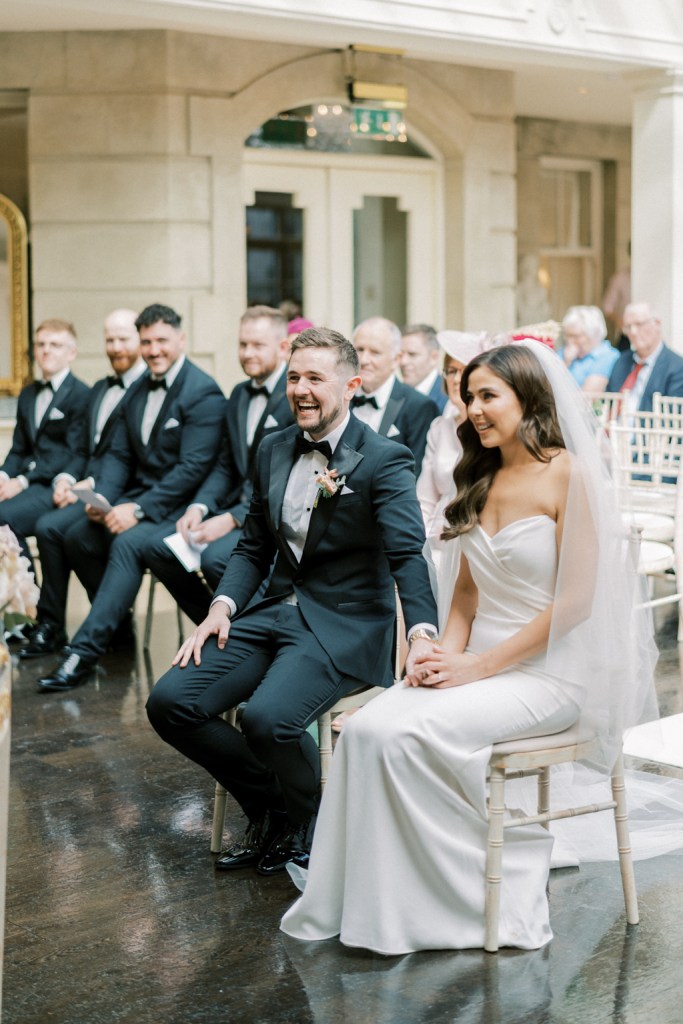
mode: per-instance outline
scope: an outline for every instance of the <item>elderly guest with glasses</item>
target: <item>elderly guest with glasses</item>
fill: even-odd
[[[630,391],[629,404],[632,411],[652,411],[652,397],[655,392],[674,397],[683,397],[683,359],[663,342],[660,315],[646,302],[635,302],[628,305],[624,312],[623,330],[630,342],[630,350],[620,356],[611,373],[607,385],[607,391]]]
[[[563,357],[571,375],[584,392],[590,395],[605,391],[610,374],[619,357],[619,353],[606,338],[606,323],[602,312],[597,306],[573,306],[567,311],[562,322],[562,328],[565,344]]]

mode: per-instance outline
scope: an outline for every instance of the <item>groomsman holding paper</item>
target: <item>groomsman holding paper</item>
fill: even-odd
[[[286,319],[279,310],[259,305],[247,309],[240,321],[238,354],[241,367],[249,379],[238,384],[231,393],[227,405],[219,460],[176,525],[176,533],[172,538],[164,528],[152,539],[146,553],[147,564],[172,595],[186,614],[196,623],[202,622],[208,613],[212,592],[218,584],[240,536],[251,498],[254,456],[263,437],[292,424],[293,418],[286,394],[286,360],[289,350]],[[195,558],[193,568],[201,569],[208,588],[194,572],[186,571]],[[169,541],[187,560],[185,567],[169,546]]]
[[[155,304],[144,309],[137,319],[142,355],[150,371],[126,404],[96,482],[96,490],[114,506],[106,513],[88,506],[90,522],[74,536],[68,535],[67,556],[89,594],[94,595],[90,613],[71,641],[70,651],[52,672],[38,681],[40,691],[67,691],[87,680],[133,602],[145,570],[144,551],[150,538],[164,522],[168,531],[214,463],[218,448],[225,403],[224,396],[214,380],[185,357],[186,336],[181,327],[181,317],[167,306]]]
[[[34,358],[41,377],[23,389],[18,400],[16,424],[11,448],[0,470],[0,525],[8,525],[17,537],[25,555],[30,558],[25,539],[33,535],[38,518],[53,507],[53,482],[69,463],[73,452],[79,445],[89,392],[88,387],[71,373],[70,367],[77,354],[76,334],[73,325],[61,319],[49,319],[40,324],[35,334]]]

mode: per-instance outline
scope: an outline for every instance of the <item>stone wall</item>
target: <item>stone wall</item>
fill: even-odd
[[[152,301],[167,302],[184,315],[192,356],[227,388],[240,376],[234,344],[237,320],[246,300],[246,269],[241,173],[244,140],[254,128],[278,111],[318,100],[345,100],[345,67],[339,52],[166,31],[0,34],[0,89],[25,90],[28,97],[28,171],[32,264],[32,313],[34,323],[47,316],[61,316],[74,321],[81,339],[77,372],[90,382],[106,371],[100,326],[108,310],[121,305],[139,308]],[[444,322],[454,327],[475,327],[491,320],[497,325],[512,325],[515,272],[515,144],[511,73],[407,61],[400,68],[411,98],[406,118],[427,141],[443,168]],[[365,78],[393,81],[397,70],[391,60],[367,54],[357,70]]]

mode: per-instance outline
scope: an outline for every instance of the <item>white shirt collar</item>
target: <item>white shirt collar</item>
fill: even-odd
[[[283,360],[278,366],[263,382],[261,386],[267,390],[269,395],[272,395],[273,391],[284,371],[286,367],[286,362]]]
[[[366,392],[361,389],[361,394],[375,398],[379,409],[383,409],[388,402],[395,383],[397,379],[393,372],[386,381],[378,388],[373,392]]]
[[[66,368],[53,375],[49,382],[55,394],[70,372],[70,367],[66,367]]]
[[[635,363],[641,363],[645,366],[652,366],[660,354],[664,346],[663,340],[652,353],[644,359],[641,360],[637,355],[634,350],[632,350],[633,358]]]
[[[119,375],[123,383],[125,389],[129,388],[146,370],[146,365],[143,359],[139,358],[131,367],[122,374]]]
[[[347,413],[341,424],[325,435],[317,440],[326,440],[330,445],[333,454],[350,420],[350,411],[347,411]],[[304,436],[309,440],[313,440],[308,432],[304,431]]]
[[[429,395],[434,384],[440,372],[435,368],[421,381],[414,387],[416,391],[424,395]]]
[[[170,390],[184,363],[186,358],[184,354],[181,354],[179,358],[172,365],[162,377],[158,378],[151,378],[154,379],[164,379],[166,382],[166,391]]]

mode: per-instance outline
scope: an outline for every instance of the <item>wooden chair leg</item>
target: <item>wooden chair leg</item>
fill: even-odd
[[[537,807],[539,815],[548,813],[550,809],[550,767],[545,767],[540,772],[538,778],[538,794]],[[547,821],[542,823],[544,828],[549,829],[549,822]]]
[[[149,650],[153,619],[154,601],[154,592],[156,584],[156,578],[154,574],[149,572],[149,591],[146,614],[143,641],[143,650]]]
[[[625,792],[624,779],[623,756],[620,754],[615,765],[611,780],[612,795],[616,805],[614,812],[619,858],[627,920],[629,924],[637,924],[639,920],[639,915],[636,889],[628,825],[628,811]]]
[[[212,853],[219,853],[222,848],[222,841],[224,829],[227,799],[227,791],[221,784],[217,782],[215,787],[214,796],[214,807],[210,851]],[[227,721],[230,725],[235,726],[236,722],[236,709],[231,709],[222,715],[223,719]]]
[[[324,788],[328,777],[330,764],[332,755],[332,744],[331,715],[329,710],[320,716],[317,721],[318,725],[318,742],[321,770],[321,793]]]
[[[490,772],[488,818],[489,823],[487,841],[485,877],[485,936],[484,949],[488,952],[497,952],[501,886],[502,858],[504,835],[504,806],[505,772],[503,768],[492,767]]]

